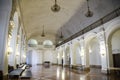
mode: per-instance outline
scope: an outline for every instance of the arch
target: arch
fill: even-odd
[[[113,61],[112,50],[112,46],[111,42],[113,34],[119,30],[120,30],[120,20],[118,19],[119,20],[114,20],[113,22],[109,24],[106,30],[107,34],[106,32],[106,39],[108,50],[108,65],[109,67],[113,67]]]
[[[90,67],[90,65],[101,67],[101,57],[99,49],[100,49],[99,46],[100,48],[99,41],[99,40],[96,33],[92,32],[94,33],[88,33],[85,37],[85,44],[86,58],[86,66],[89,67]],[[97,59],[94,59],[95,58]]]
[[[80,42],[78,41],[74,43],[73,48],[73,61],[74,65],[81,65],[82,64],[81,57],[81,51],[80,53],[81,49]]]
[[[106,37],[107,43],[110,37],[111,37],[113,33],[120,29],[120,20],[115,20],[111,23],[110,23],[106,29],[107,34],[106,32]]]

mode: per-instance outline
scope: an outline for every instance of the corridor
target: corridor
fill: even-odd
[[[101,74],[99,69],[94,69],[96,68],[91,69],[91,71],[86,73],[81,73],[79,74],[70,70],[67,68],[63,68],[59,66],[54,65],[56,66],[51,66],[48,68],[43,67],[45,66],[39,65],[37,66],[33,66],[31,69],[32,73],[32,77],[31,80],[120,80],[120,77],[118,76],[112,76],[114,75],[109,76],[104,74]]]

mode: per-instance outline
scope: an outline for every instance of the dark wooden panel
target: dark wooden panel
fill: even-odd
[[[118,54],[113,54],[113,59],[114,67],[120,68],[120,53]]]

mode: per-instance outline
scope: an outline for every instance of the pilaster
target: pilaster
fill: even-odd
[[[107,50],[106,39],[105,30],[104,29],[102,30],[97,34],[99,41],[100,48],[101,60],[102,71],[103,73],[107,73],[108,65],[108,55]]]

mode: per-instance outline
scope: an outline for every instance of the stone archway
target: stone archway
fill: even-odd
[[[102,66],[101,61],[100,48],[99,41],[97,35],[95,33],[91,33],[87,35],[89,35],[89,37],[85,38],[86,43],[85,47],[86,53],[86,63],[87,67],[91,67],[89,66],[93,67],[96,67],[101,68],[101,64]]]
[[[108,63],[108,67],[113,67],[113,62],[112,49],[112,43],[111,45],[112,41],[112,38],[113,34],[119,30],[120,30],[120,20],[118,20],[120,19],[116,20],[110,24],[108,26],[106,30],[107,34],[106,32],[106,39],[108,51],[108,60],[107,58]]]
[[[77,41],[74,45],[73,49],[74,57],[73,56],[74,60],[74,65],[81,65],[82,63],[82,61],[81,56],[82,58],[81,53],[81,49],[79,41],[78,43]]]
[[[108,44],[109,58],[109,67],[119,67],[120,69],[120,64],[119,66],[120,63],[119,62],[120,58],[119,60],[120,54],[120,45],[119,47],[120,43],[119,39],[120,41],[120,35],[119,37],[120,32],[120,28],[118,29],[117,29],[113,31],[112,32],[109,36],[108,39]]]
[[[101,58],[100,51],[99,42],[96,37],[95,37],[91,39],[88,44],[89,56],[89,62],[90,66],[97,67],[101,67]]]

